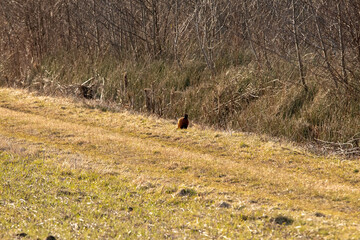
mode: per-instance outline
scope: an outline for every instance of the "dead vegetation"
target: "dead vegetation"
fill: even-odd
[[[285,2],[258,0],[185,1],[174,0],[164,1],[126,0],[122,2],[106,0],[73,2],[57,2],[33,0],[25,2],[9,1],[0,6],[0,85],[29,89],[52,95],[74,95],[118,105],[132,111],[152,113],[170,119],[177,118],[186,112],[199,123],[223,129],[262,133],[278,137],[283,136],[300,142],[313,141],[344,144],[338,150],[349,148],[349,154],[359,151],[347,146],[350,140],[359,130],[359,70],[360,56],[358,36],[359,22],[359,4],[355,1],[316,1],[294,0]]]

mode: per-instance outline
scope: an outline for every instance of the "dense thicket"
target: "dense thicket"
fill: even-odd
[[[360,112],[357,102],[360,90],[360,2],[348,0],[171,0],[10,0],[0,2],[0,82],[10,85],[29,87],[66,89],[70,84],[83,82],[91,78],[97,88],[91,96],[118,102],[138,110],[146,110],[170,117],[186,111],[200,121],[245,130],[267,132],[277,135],[293,136],[297,139],[322,137],[330,140],[344,140],[353,139],[359,129],[354,116]],[[339,126],[344,117],[349,121],[348,126]],[[128,72],[124,78],[122,72]]]

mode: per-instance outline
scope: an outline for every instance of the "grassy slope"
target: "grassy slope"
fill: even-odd
[[[231,238],[235,239],[262,238],[356,238],[360,238],[360,201],[358,162],[315,156],[284,142],[274,142],[264,137],[249,135],[241,133],[218,132],[192,125],[190,129],[183,131],[176,130],[175,122],[123,112],[119,113],[106,112],[83,106],[90,103],[75,103],[71,100],[40,97],[18,90],[0,89],[0,239],[10,239],[22,232],[27,233],[29,239],[44,238],[51,233],[61,239],[131,238]],[[290,225],[281,225],[273,221],[281,215],[294,220]]]

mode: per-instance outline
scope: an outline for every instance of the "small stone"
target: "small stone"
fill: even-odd
[[[287,217],[283,216],[279,216],[274,219],[272,219],[272,221],[279,225],[290,225],[295,221]]]
[[[320,212],[316,212],[315,215],[317,217],[325,217],[325,214],[324,214]]]
[[[192,196],[196,195],[196,191],[191,189],[181,189],[178,193],[177,195],[182,197],[187,196]]]
[[[20,238],[25,237],[28,235],[25,233],[20,233],[15,235]]]
[[[230,208],[231,206],[232,205],[226,202],[222,202],[219,206],[221,208]]]

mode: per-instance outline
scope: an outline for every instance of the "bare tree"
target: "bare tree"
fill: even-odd
[[[299,42],[298,24],[297,19],[298,18],[297,14],[297,10],[295,2],[295,0],[292,0],[291,5],[292,3],[292,18],[293,30],[295,46],[298,63],[299,70],[301,82],[306,92],[307,90],[308,92],[308,87],[305,81],[305,76],[303,62],[301,56]]]
[[[317,80],[328,83],[338,89],[340,85],[349,91],[357,91],[360,87],[358,72],[360,64],[360,19],[359,15],[360,5],[358,1],[343,0],[339,1],[331,0],[327,1],[295,0],[288,1],[248,0],[237,1],[233,0],[120,0],[79,0],[73,1],[37,0],[19,1],[1,1],[0,8],[0,46],[2,53],[1,64],[8,74],[17,79],[25,79],[33,65],[38,65],[45,59],[55,55],[59,52],[69,52],[85,55],[94,62],[100,57],[113,55],[120,59],[157,59],[173,61],[182,69],[185,61],[195,59],[201,61],[215,74],[218,69],[217,65],[226,63],[220,61],[226,54],[249,50],[258,64],[267,66],[268,71],[276,71],[275,66],[281,62],[296,65],[300,76],[301,85],[306,89],[310,86],[311,74],[316,74]],[[310,60],[310,56],[321,61]]]

